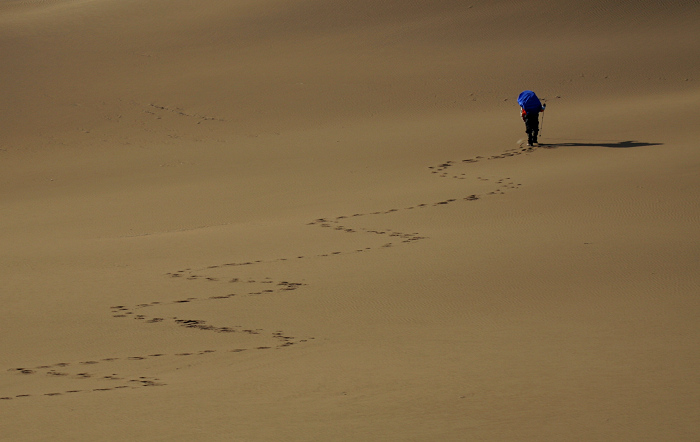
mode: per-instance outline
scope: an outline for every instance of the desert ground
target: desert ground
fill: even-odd
[[[700,3],[696,1],[331,0],[0,0],[0,303],[0,441],[698,441],[700,437]],[[530,88],[548,105],[541,117],[540,145],[528,148],[516,98]]]

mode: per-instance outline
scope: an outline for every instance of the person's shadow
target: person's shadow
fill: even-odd
[[[545,148],[570,147],[597,147],[620,148],[627,148],[651,146],[656,146],[663,145],[663,143],[651,143],[628,140],[630,141],[610,142],[598,142],[582,143],[576,142],[554,143],[540,143],[539,146]]]

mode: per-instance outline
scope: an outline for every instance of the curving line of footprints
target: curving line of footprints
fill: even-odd
[[[314,337],[296,338],[280,330],[272,332],[240,325],[211,325],[206,320],[151,314],[164,306],[186,306],[195,303],[214,303],[229,302],[242,297],[274,295],[299,289],[306,285],[300,282],[276,281],[268,277],[261,280],[243,279],[237,277],[207,276],[211,272],[228,268],[312,258],[321,258],[353,253],[362,253],[372,250],[372,246],[345,251],[336,251],[317,255],[286,257],[269,260],[234,262],[208,266],[200,269],[184,269],[165,274],[170,278],[232,285],[227,287],[249,284],[264,287],[236,293],[229,293],[201,298],[194,297],[167,301],[153,301],[132,306],[118,305],[110,307],[113,318],[132,319],[146,323],[183,327],[189,329],[216,333],[258,335],[264,336],[270,345],[263,345],[222,349],[209,349],[169,354],[156,353],[126,357],[114,357],[76,362],[62,362],[34,367],[13,367],[6,371],[14,376],[46,376],[92,382],[82,388],[33,394],[21,394],[4,396],[0,392],[0,401],[5,401],[35,397],[54,397],[68,394],[115,391],[167,385],[161,379],[147,376],[123,376],[116,373],[108,373],[109,364],[118,361],[135,362],[168,358],[200,357],[217,353],[238,353],[251,350],[281,349],[310,341]],[[400,244],[408,244],[428,238],[417,233],[396,232],[390,229],[379,230],[360,227],[348,227],[347,222],[361,218],[386,215],[401,211],[417,210],[463,202],[472,202],[491,195],[498,195],[521,187],[509,178],[493,180],[497,187],[484,195],[473,194],[431,203],[422,203],[402,208],[317,219],[306,225],[329,229],[348,234],[384,235],[390,241],[378,247],[385,248]],[[455,167],[481,161],[502,159],[534,152],[537,147],[520,147],[486,158],[478,156],[457,161],[448,161],[428,168],[440,178],[467,179],[467,173],[451,174]],[[479,181],[490,181],[490,178],[476,177]],[[94,371],[98,367],[104,372],[99,374]]]
[[[220,302],[230,300],[235,297],[249,296],[268,295],[285,291],[293,291],[306,284],[286,281],[275,282],[268,277],[261,281],[249,280],[243,281],[238,278],[231,278],[227,283],[268,284],[275,287],[254,291],[250,291],[244,294],[230,293],[222,295],[215,295],[204,298],[191,297],[167,302],[156,301],[139,304],[133,307],[118,305],[110,307],[113,318],[131,318],[148,323],[168,323],[182,327],[219,333],[242,333],[250,335],[260,335],[265,332],[261,329],[245,328],[241,325],[234,325],[216,326],[209,324],[206,320],[175,317],[162,317],[140,313],[145,310],[171,305],[178,305],[207,302]],[[270,333],[271,338],[277,343],[276,348],[288,347],[301,342],[307,342],[307,339],[296,340],[295,337],[287,336],[280,330]],[[195,280],[202,278],[208,281],[217,282],[219,278],[199,276],[191,273],[186,279]],[[178,278],[187,272],[183,270],[173,273],[166,273],[172,278]],[[255,349],[268,349],[273,347],[261,346]]]

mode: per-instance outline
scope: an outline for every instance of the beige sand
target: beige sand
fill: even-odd
[[[200,0],[6,0],[0,2],[0,213],[2,332],[0,344],[0,439],[14,441],[249,441],[698,440],[700,436],[700,228],[700,39],[698,2],[534,1]],[[517,142],[526,136],[515,98],[523,89],[534,89],[549,105],[543,120],[542,147],[526,150]]]

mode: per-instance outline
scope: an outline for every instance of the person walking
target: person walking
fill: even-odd
[[[526,90],[519,94],[518,99],[518,103],[521,108],[521,116],[526,126],[526,132],[528,136],[528,146],[533,146],[538,143],[539,125],[539,113],[544,112],[546,105],[541,103],[534,91]]]

